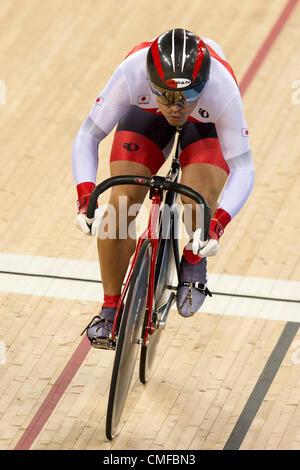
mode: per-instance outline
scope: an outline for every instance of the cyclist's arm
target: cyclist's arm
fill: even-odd
[[[241,99],[239,93],[226,107],[216,122],[216,128],[223,154],[230,170],[230,175],[221,197],[219,208],[227,212],[231,219],[237,215],[248,199],[252,190],[254,182],[254,168],[248,130],[244,117]]]
[[[91,111],[79,130],[74,141],[72,151],[72,165],[74,181],[77,186],[83,183],[90,182],[95,185],[98,167],[98,145],[110,132],[125,113],[130,105],[130,95],[126,79],[120,67],[115,71],[110,80],[93,105]]]

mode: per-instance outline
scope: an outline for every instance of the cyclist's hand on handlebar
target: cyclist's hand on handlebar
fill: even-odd
[[[96,209],[94,218],[92,223],[88,223],[86,215],[90,196],[95,186],[93,183],[85,183],[77,186],[78,194],[79,197],[77,203],[78,209],[78,213],[75,219],[75,225],[79,230],[88,235],[96,235],[99,225],[101,218],[101,214],[99,210],[100,209]],[[86,194],[82,195],[81,194],[83,190],[85,193]],[[84,190],[82,187],[84,184]],[[88,189],[89,193],[86,193]]]
[[[209,239],[201,242],[201,238],[202,228],[195,231],[193,239],[193,253],[201,257],[215,256],[218,252],[219,248],[219,239],[222,235],[224,231],[223,228],[217,219],[212,219],[210,224],[209,235]]]
[[[80,212],[77,215],[75,219],[75,225],[79,230],[88,235],[90,235],[94,236],[97,234],[98,230],[102,217],[103,213],[100,209],[96,209],[95,214],[95,216],[92,222],[92,224],[88,223],[86,215],[86,213]]]
[[[219,245],[218,240],[213,238],[209,238],[208,240],[202,241],[201,238],[202,229],[197,229],[194,234],[192,246],[194,255],[197,255],[203,258],[206,257],[210,256],[214,256],[218,253]]]

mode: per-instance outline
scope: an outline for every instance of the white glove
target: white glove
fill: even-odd
[[[218,240],[214,239],[209,239],[205,241],[201,240],[201,238],[202,228],[198,229],[194,232],[193,240],[192,244],[193,254],[202,257],[202,258],[210,256],[214,256],[218,253],[219,247],[219,245]]]
[[[97,235],[99,226],[101,222],[104,211],[103,208],[97,208],[95,211],[95,217],[92,219],[88,219],[85,214],[82,213],[77,215],[74,221],[76,227],[85,234],[93,236]]]

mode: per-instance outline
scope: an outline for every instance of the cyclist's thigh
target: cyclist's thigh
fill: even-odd
[[[125,116],[119,122],[115,134],[111,151],[110,162],[134,162],[146,166],[152,174],[156,174],[165,161],[169,154],[175,137],[175,128],[169,125],[163,116],[140,109],[136,106],[132,106]]]
[[[229,174],[229,168],[223,156],[217,135],[215,125],[211,123],[197,123],[189,122],[184,128],[181,137],[180,145],[181,149],[180,158],[179,158],[182,170],[182,183],[190,186],[203,194],[211,205],[215,205],[216,201],[222,190]]]
[[[114,186],[111,191],[110,204],[117,204],[121,196],[126,196],[129,204],[142,203],[147,193],[148,188],[142,186],[130,185],[121,185],[119,186]],[[142,164],[130,161],[112,161],[110,165],[110,170],[111,176],[128,175],[137,175],[142,176],[151,177],[152,174],[148,167]]]

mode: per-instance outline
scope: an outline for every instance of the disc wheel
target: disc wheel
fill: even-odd
[[[141,247],[133,271],[123,311],[118,337],[112,374],[106,417],[106,435],[109,440],[113,439],[116,434],[118,426],[124,407],[135,367],[137,354],[139,346],[139,341],[142,337],[142,332],[144,321],[150,272],[151,254],[151,242],[147,239]]]

